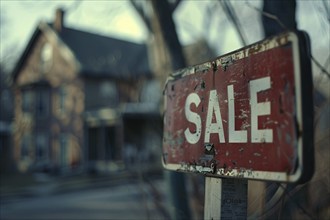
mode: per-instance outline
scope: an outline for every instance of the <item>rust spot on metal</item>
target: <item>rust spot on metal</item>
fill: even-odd
[[[171,86],[171,91],[174,91],[175,89],[175,85],[173,83]]]
[[[265,45],[269,43],[267,42],[265,43],[263,43],[263,45],[259,44],[257,44],[252,47],[248,50],[248,54],[249,56],[253,54],[257,53],[262,50],[263,46],[264,45]]]
[[[216,173],[216,167],[214,163],[213,163],[208,167],[209,166],[204,166],[193,164],[181,164],[181,166],[179,170],[178,171],[190,172],[197,173],[208,174],[212,174]]]
[[[282,115],[284,112],[283,105],[283,101],[282,100],[284,99],[284,95],[282,92],[279,97],[279,101],[278,99],[279,103],[279,111]]]
[[[194,90],[195,92],[198,87],[198,84],[196,84],[194,88]]]
[[[217,67],[216,62],[213,61],[211,64],[212,66],[213,72],[216,72],[217,71]]]
[[[255,154],[254,152],[254,156],[260,157],[261,155],[261,154],[256,152]]]
[[[222,58],[220,62],[221,66],[224,72],[225,71],[226,71],[229,66],[233,64],[233,60],[231,56],[227,56],[227,57]]]
[[[205,143],[204,145],[205,149],[204,153],[208,155],[215,155],[214,144],[212,143]]]
[[[201,88],[204,89],[206,88],[206,84],[204,80],[203,80],[201,84]]]
[[[216,164],[215,163],[211,163],[212,174],[213,173],[214,174],[216,170]]]
[[[289,41],[289,34],[283,34],[267,40],[265,40],[261,43],[256,44],[247,49],[246,54],[246,56],[248,56],[259,53],[266,50],[270,48],[278,47],[284,45],[286,45]]]
[[[204,90],[206,88],[206,84],[204,80],[202,80],[202,81],[199,85],[199,83],[195,85],[194,90],[195,92],[200,86],[200,89]]]
[[[285,35],[281,35],[280,37],[276,37],[275,39],[278,45],[284,45],[288,43],[289,39],[288,40],[289,35],[287,34]]]

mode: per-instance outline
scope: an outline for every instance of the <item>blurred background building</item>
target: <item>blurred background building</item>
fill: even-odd
[[[95,171],[106,171],[122,169],[127,165],[139,161],[137,160],[159,163],[159,153],[158,148],[161,142],[160,133],[153,132],[155,126],[161,129],[160,110],[160,89],[152,74],[148,60],[147,46],[78,30],[67,28],[63,23],[64,10],[57,9],[54,23],[49,24],[42,22],[38,25],[13,72],[13,79],[15,103],[15,128],[13,134],[13,150],[15,162],[19,171],[52,171],[56,172]]]

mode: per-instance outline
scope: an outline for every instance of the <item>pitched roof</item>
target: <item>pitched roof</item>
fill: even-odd
[[[151,71],[150,70],[146,45],[134,43],[113,38],[103,36],[82,31],[64,27],[58,35],[62,40],[72,51],[81,65],[81,72],[86,75],[97,76],[97,75],[118,77],[121,78],[134,77],[134,74],[143,75],[149,75]]]
[[[47,28],[45,29],[45,23],[41,23],[36,29],[15,67],[12,74],[14,80],[15,80],[23,64],[34,44],[39,34],[47,29],[53,31],[58,37],[71,51],[79,63],[80,65],[80,75],[92,77],[110,77],[127,79],[128,78],[135,78],[141,76],[151,77],[151,71],[149,63],[147,49],[146,45],[126,41],[91,33],[64,27],[59,33],[54,30],[52,24],[46,24]]]

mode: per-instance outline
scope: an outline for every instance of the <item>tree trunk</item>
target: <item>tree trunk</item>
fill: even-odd
[[[171,65],[172,71],[182,68],[186,67],[186,64],[181,45],[178,38],[174,22],[172,16],[172,11],[169,4],[167,0],[152,0],[152,4],[155,15],[156,20],[159,30],[156,30],[155,35],[159,34],[158,38],[162,38],[164,44],[165,44]],[[184,174],[170,171],[166,171],[166,178],[169,185],[170,192],[170,197],[171,207],[173,207],[171,215],[173,219],[191,219],[188,203],[187,196]]]
[[[277,1],[269,0],[264,0],[263,11],[266,13],[277,17],[277,19],[275,19],[269,16],[265,16],[265,13],[262,17],[262,22],[264,30],[264,31],[266,37],[271,36],[277,34],[286,30],[294,30],[297,28],[296,21],[296,0],[275,0]]]

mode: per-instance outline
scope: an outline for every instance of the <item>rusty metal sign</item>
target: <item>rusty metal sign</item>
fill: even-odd
[[[201,173],[208,176],[241,178],[289,182],[303,182],[308,180],[313,172],[313,117],[312,84],[308,36],[303,32],[287,32],[217,58],[215,60],[181,70],[176,72],[169,77],[165,89],[165,102],[163,148],[163,164],[166,169],[186,172]]]

